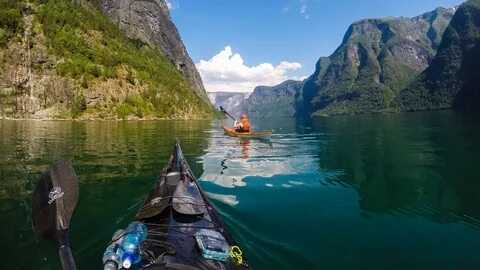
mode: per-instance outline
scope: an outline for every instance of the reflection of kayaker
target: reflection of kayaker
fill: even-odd
[[[243,159],[248,159],[249,157],[249,152],[250,140],[248,139],[244,139],[246,140],[241,140],[240,145],[241,143],[242,149],[242,153]]]

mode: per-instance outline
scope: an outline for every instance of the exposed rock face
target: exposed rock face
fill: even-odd
[[[210,92],[208,94],[209,98],[213,105],[217,108],[222,107],[228,112],[237,117],[243,110],[243,105],[246,98],[249,94],[242,92]]]
[[[295,117],[297,112],[296,109],[297,98],[301,91],[303,85],[302,81],[289,80],[275,86],[257,86],[252,93],[240,93],[222,92],[208,93],[209,97],[212,103],[217,107],[221,106],[230,113],[236,117],[239,117],[241,113],[247,113],[252,118],[268,118]]]
[[[470,0],[460,6],[454,16],[444,35],[436,56],[429,67],[423,72],[419,78],[406,89],[402,91],[396,101],[400,109],[408,111],[454,108],[461,109],[474,109],[479,110],[480,92],[480,0]]]
[[[434,11],[412,18],[388,18],[363,20],[353,24],[349,28],[340,47],[328,59],[324,58],[320,59],[315,72],[306,82],[299,99],[300,111],[308,116],[344,114],[382,111],[390,106],[392,101],[401,89],[405,87],[420,73],[427,67],[433,58],[440,43],[441,37],[454,13],[454,9],[439,8]]]
[[[2,49],[0,46],[0,78],[0,117],[7,116],[19,118],[48,118],[59,111],[65,110],[73,103],[75,86],[73,80],[59,76],[56,73],[52,68],[56,62],[55,57],[49,55],[45,42],[45,37],[41,31],[33,33],[33,15],[28,15],[23,18],[24,22],[24,37],[16,42],[12,42]],[[30,6],[25,6],[27,13],[31,12]]]
[[[164,1],[135,1],[135,5],[144,3],[142,11],[146,20],[157,18],[156,22],[151,22],[152,27],[171,29],[161,46],[146,39],[148,33],[142,25],[130,25],[129,32],[137,33],[134,27],[139,27],[139,37],[127,37],[98,9],[103,0],[78,1],[79,5],[73,5],[71,0],[60,0],[36,1],[19,0],[2,2],[2,8],[7,10],[0,15],[0,118],[78,119],[203,119],[212,117],[212,108],[203,89],[198,88],[194,90],[191,82],[185,79],[189,66],[174,65],[171,59],[181,59],[182,55],[191,62],[171,20]],[[144,39],[138,41],[144,33]],[[182,72],[177,69],[183,67]]]
[[[313,110],[312,105],[312,99],[316,96],[318,92],[318,88],[331,62],[329,57],[321,57],[318,61],[316,65],[315,71],[304,83],[301,90],[296,96],[296,104],[297,116],[304,117],[308,118]]]
[[[294,117],[296,114],[296,97],[300,91],[303,85],[303,82],[299,81],[288,80],[278,85],[270,87],[266,86],[260,86],[256,87],[253,93],[244,101],[242,106],[244,111],[254,118],[264,118],[287,117]]]
[[[164,0],[102,0],[102,8],[104,12],[130,38],[139,40],[152,46],[159,48],[168,58],[184,75],[191,84],[196,92],[204,101],[209,102],[200,76],[181,39],[176,27],[171,19],[168,7]]]

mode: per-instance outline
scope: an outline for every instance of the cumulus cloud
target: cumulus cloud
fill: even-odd
[[[197,68],[201,75],[206,88],[208,92],[225,91],[237,91],[248,92],[253,91],[254,87],[261,85],[272,86],[280,83],[288,79],[299,79],[294,76],[289,76],[290,73],[303,67],[300,63],[284,61],[275,66],[269,63],[264,63],[254,66],[247,66],[240,54],[233,52],[231,46],[226,46],[223,50],[209,60],[201,60],[196,64]]]
[[[305,0],[301,0],[300,3],[300,13],[304,18],[308,20],[310,17],[309,13],[308,12],[308,8],[307,1]]]
[[[169,10],[172,10],[173,8],[172,2],[170,0],[166,0],[166,3]]]

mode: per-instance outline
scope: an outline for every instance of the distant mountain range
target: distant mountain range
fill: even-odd
[[[464,110],[477,109],[480,99],[479,83],[480,75],[480,0],[469,0],[457,8],[440,8],[413,18],[395,17],[376,19],[368,19],[353,23],[348,29],[342,43],[331,56],[319,58],[314,73],[303,82],[288,81],[272,87],[258,86],[252,94],[239,105],[241,110],[256,116],[266,117],[281,116],[311,117],[350,114],[447,109],[451,108]]]
[[[293,117],[296,113],[296,98],[304,83],[299,81],[288,80],[278,85],[270,87],[266,86],[260,86],[256,87],[251,95],[246,99],[242,105],[242,110],[255,118],[287,117]]]
[[[296,97],[303,86],[303,82],[288,80],[276,86],[257,86],[252,93],[213,92],[208,93],[211,102],[218,107],[222,106],[227,111],[237,117],[242,113],[247,113],[250,117],[255,118],[289,117],[294,117],[296,113]]]
[[[217,109],[221,106],[229,113],[238,117],[243,110],[244,100],[248,97],[248,93],[240,92],[208,92],[208,96],[211,103],[215,105]]]

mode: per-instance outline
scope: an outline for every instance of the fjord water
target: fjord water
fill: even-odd
[[[480,265],[480,169],[480,126],[477,118],[447,111],[442,112],[339,117],[320,119],[306,124],[287,119],[253,121],[256,128],[272,128],[276,131],[270,140],[243,140],[224,136],[218,122],[188,121],[122,122],[0,121],[0,249],[2,269],[58,269],[59,265],[54,246],[38,239],[32,234],[30,197],[36,178],[53,161],[64,158],[72,160],[80,180],[80,201],[71,226],[72,245],[80,269],[100,269],[102,253],[114,231],[127,225],[168,158],[176,137],[181,141],[186,157],[205,190],[222,215],[229,229],[242,246],[254,269],[478,269]]]

